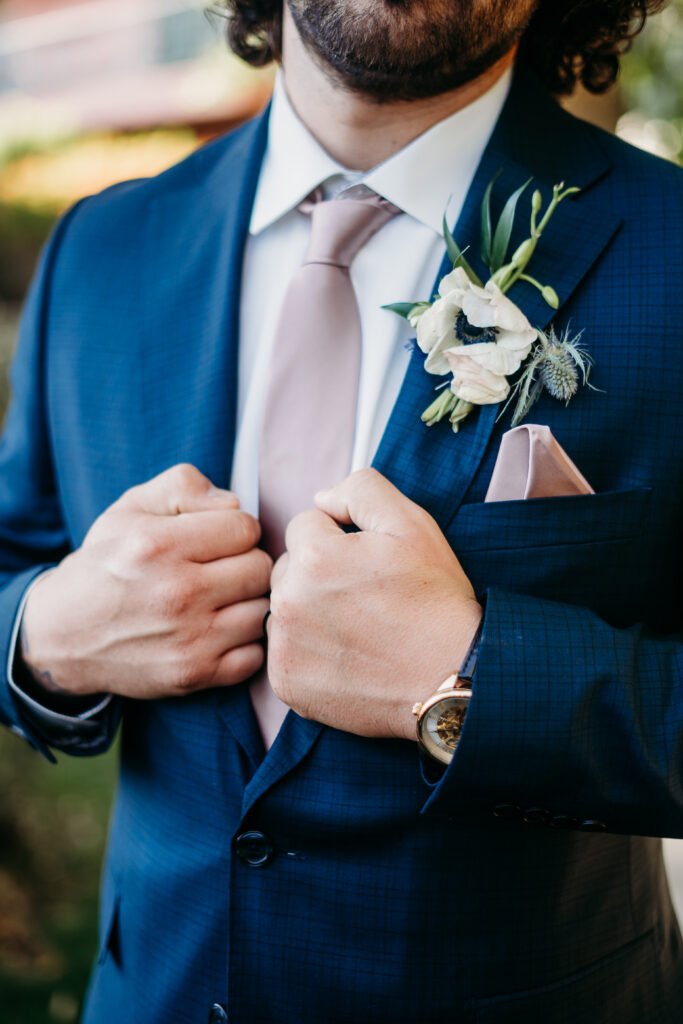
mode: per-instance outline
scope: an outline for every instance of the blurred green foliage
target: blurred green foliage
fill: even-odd
[[[6,302],[17,302],[23,299],[40,251],[50,232],[55,221],[54,211],[50,210],[43,211],[17,203],[9,204],[0,203],[0,298]]]
[[[636,41],[632,50],[623,62],[620,84],[624,109],[628,112],[622,121],[632,125],[632,132],[624,131],[626,137],[669,158],[681,161],[683,154],[683,0],[669,0],[668,6],[658,15],[652,18]]]
[[[96,944],[97,884],[116,767],[116,751],[99,758],[78,759],[60,756],[58,766],[50,764],[18,738],[0,730],[0,988],[0,1020],[5,1024],[70,1024],[78,1019]]]

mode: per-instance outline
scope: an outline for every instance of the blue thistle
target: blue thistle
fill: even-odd
[[[544,389],[554,398],[568,403],[578,390],[579,384],[587,385],[592,359],[586,350],[578,345],[583,332],[570,337],[568,327],[559,338],[552,324],[547,334],[542,331],[537,332],[538,339],[529,359],[511,393],[505,408],[513,398],[517,399],[511,425],[516,426],[523,420]]]

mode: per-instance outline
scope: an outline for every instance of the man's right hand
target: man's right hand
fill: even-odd
[[[95,521],[80,547],[37,583],[28,598],[22,623],[22,657],[36,680],[49,690],[75,696],[106,692],[146,699],[187,694],[196,690],[239,683],[257,671],[263,663],[262,623],[269,606],[271,558],[256,546],[260,538],[259,522],[240,508],[238,499],[228,491],[215,489],[207,478],[190,465],[179,465],[126,492]]]

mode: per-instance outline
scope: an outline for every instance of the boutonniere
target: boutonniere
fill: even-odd
[[[520,279],[538,289],[551,309],[559,308],[559,299],[552,285],[543,284],[526,272],[537,244],[560,202],[580,189],[557,184],[545,212],[541,216],[542,196],[537,189],[531,197],[530,233],[508,260],[508,251],[518,202],[532,179],[516,190],[507,200],[494,229],[492,222],[491,199],[495,178],[488,185],[481,207],[481,257],[492,274],[485,283],[477,276],[449,230],[445,217],[443,223],[444,240],[453,268],[439,283],[438,293],[431,302],[399,302],[384,307],[407,319],[416,331],[418,346],[425,355],[424,370],[437,376],[451,375],[438,386],[439,395],[422,414],[422,420],[430,426],[448,417],[455,432],[474,406],[516,402],[512,419],[513,426],[519,424],[543,390],[567,403],[574,396],[580,383],[587,383],[592,358],[580,345],[581,333],[571,336],[568,329],[558,336],[552,326],[547,333],[533,327],[519,308],[505,294]]]

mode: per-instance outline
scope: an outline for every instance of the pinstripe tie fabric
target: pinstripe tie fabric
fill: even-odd
[[[349,268],[356,254],[375,232],[400,211],[394,206],[364,186],[356,186],[333,200],[323,201],[319,189],[299,207],[311,217],[311,234],[307,254],[285,296],[275,337],[260,444],[259,499],[264,548],[276,559],[285,549],[284,536],[288,522],[298,513],[312,506],[315,491],[339,483],[350,471],[354,436],[361,351],[361,323]],[[251,686],[252,698],[266,746],[271,745],[288,709],[272,692],[264,671]]]

